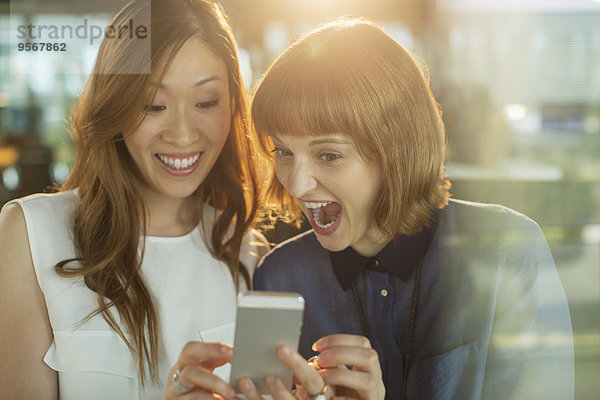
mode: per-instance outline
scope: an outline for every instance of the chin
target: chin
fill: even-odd
[[[346,244],[340,243],[334,240],[328,240],[324,238],[321,238],[319,234],[315,233],[317,239],[321,245],[321,246],[330,251],[337,252],[341,251],[345,249],[350,245]]]
[[[165,197],[168,197],[174,199],[185,199],[190,197],[191,196],[196,192],[197,188],[196,188],[192,190],[188,187],[187,188],[183,188],[178,190],[176,189],[163,190],[162,193]]]

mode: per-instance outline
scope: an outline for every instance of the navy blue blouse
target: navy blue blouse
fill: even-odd
[[[373,349],[378,352],[388,399],[400,399],[407,347],[416,266],[422,261],[411,362],[409,366],[407,392],[410,399],[573,399],[573,348],[570,318],[565,296],[546,242],[537,224],[526,217],[504,207],[451,200],[450,204],[434,216],[431,227],[414,236],[396,238],[372,259],[361,257],[350,248],[336,253],[327,251],[318,242],[313,231],[308,231],[277,246],[265,257],[254,275],[254,290],[292,291],[304,295],[306,306],[299,351],[307,358],[313,355],[311,345],[321,337],[336,333],[364,334],[359,308],[352,289],[355,285]]]

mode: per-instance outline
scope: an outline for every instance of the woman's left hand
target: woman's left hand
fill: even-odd
[[[314,358],[314,362],[319,368],[318,372],[327,384],[335,388],[336,396],[341,396],[364,400],[383,400],[385,396],[385,387],[383,382],[381,369],[377,352],[372,348],[368,339],[364,336],[344,334],[336,334],[321,338],[313,344],[313,350],[318,351],[320,354]],[[351,370],[345,366],[352,366]]]

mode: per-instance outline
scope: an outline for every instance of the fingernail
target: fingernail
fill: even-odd
[[[223,353],[226,354],[231,351],[233,350],[230,347],[226,346],[221,346],[220,350],[222,354]]]
[[[323,348],[326,347],[327,343],[327,339],[323,338],[322,338],[318,340],[312,345],[312,350],[314,351],[318,351]]]
[[[291,349],[288,347],[284,345],[283,345],[281,346],[280,347],[280,351],[283,356],[287,357],[291,355]]]
[[[253,386],[253,384],[251,380],[249,379],[243,379],[238,383],[240,387],[244,392],[248,392],[252,390]]]
[[[276,382],[276,377],[273,375],[267,375],[266,379],[265,377],[265,381],[270,387],[270,385],[274,385]]]

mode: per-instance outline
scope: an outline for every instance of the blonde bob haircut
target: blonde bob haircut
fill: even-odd
[[[274,173],[273,144],[269,135],[308,135],[313,136],[335,134],[347,135],[353,139],[361,156],[379,167],[383,176],[383,185],[375,207],[375,220],[382,233],[390,240],[400,234],[411,235],[428,226],[432,211],[447,205],[450,183],[444,178],[445,132],[439,108],[430,90],[426,73],[412,55],[374,23],[361,18],[343,17],[335,22],[325,25],[294,43],[277,58],[267,71],[255,91],[251,108],[253,126],[261,152],[267,157]],[[285,220],[298,219],[302,211],[272,173],[266,189],[265,203],[276,208]]]

